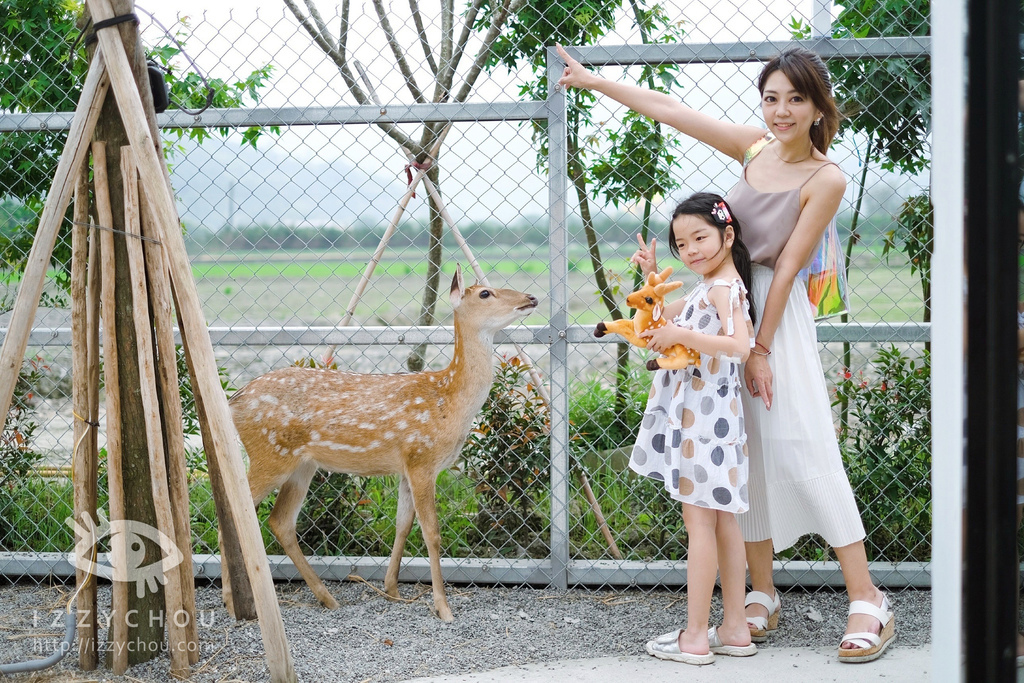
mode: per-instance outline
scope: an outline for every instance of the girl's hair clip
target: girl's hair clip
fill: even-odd
[[[732,223],[732,216],[725,202],[723,201],[719,201],[712,207],[711,214],[717,223],[727,225]]]

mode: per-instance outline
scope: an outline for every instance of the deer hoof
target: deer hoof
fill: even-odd
[[[450,609],[445,603],[434,607],[433,611],[443,622],[450,623],[454,621],[454,617]]]
[[[656,371],[660,369],[660,365],[657,359],[652,359],[647,361],[646,366],[647,370],[652,371]]]
[[[607,333],[607,325],[603,322],[597,323],[597,325],[593,334],[594,337],[599,338],[604,337]]]

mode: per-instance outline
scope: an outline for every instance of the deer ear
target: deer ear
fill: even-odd
[[[450,300],[453,308],[458,306],[462,299],[465,291],[463,278],[460,264],[457,264],[456,271],[453,277],[450,293]]]

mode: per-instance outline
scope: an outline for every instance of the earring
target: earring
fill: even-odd
[[[821,118],[817,118],[819,119],[816,119],[813,125],[816,126],[820,125],[821,121]]]

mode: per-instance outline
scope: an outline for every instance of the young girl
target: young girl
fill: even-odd
[[[683,518],[689,537],[687,574],[688,628],[663,635],[647,643],[646,650],[655,657],[699,665],[711,663],[715,654],[746,657],[756,653],[744,616],[745,565],[744,542],[735,515],[748,509],[746,437],[740,398],[742,379],[741,364],[746,360],[753,345],[752,315],[746,298],[751,276],[751,258],[741,239],[740,226],[721,196],[701,192],[682,202],[673,213],[669,233],[670,250],[701,278],[685,299],[666,305],[664,315],[675,323],[642,333],[652,351],[659,351],[680,343],[701,353],[701,366],[675,371],[659,370],[653,380],[653,387],[630,463],[632,470],[663,482],[672,497],[682,502]],[[720,570],[725,619],[720,627],[709,629],[709,612],[716,574]],[[654,269],[653,252],[657,241],[652,239],[650,250],[640,237],[640,248],[633,258],[646,275]]]

